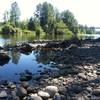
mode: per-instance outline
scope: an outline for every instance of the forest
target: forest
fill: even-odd
[[[81,34],[95,34],[96,32],[94,27],[89,27],[85,25],[85,26],[78,24],[78,22],[73,13],[68,10],[62,11],[64,12],[58,12],[60,11],[56,8],[54,8],[52,4],[45,2],[42,4],[38,4],[36,7],[36,9],[34,13],[33,11],[33,16],[30,16],[30,19],[22,20],[20,20],[21,12],[17,2],[13,2],[11,5],[11,6],[10,10],[6,10],[3,15],[3,20],[4,21],[0,22],[0,33],[3,34],[9,34],[26,33],[33,33],[33,34],[41,37],[45,35],[45,36],[49,35],[53,36],[60,35],[64,35],[69,38],[66,39],[72,39],[70,38],[76,37]]]

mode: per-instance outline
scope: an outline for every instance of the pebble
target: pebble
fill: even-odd
[[[16,91],[17,96],[22,97],[26,96],[27,94],[27,92],[25,88],[21,86],[20,86],[18,87],[17,88],[17,93]]]
[[[59,93],[56,93],[53,98],[53,100],[61,100],[61,97]]]
[[[30,98],[29,100],[43,100],[40,96],[33,94],[32,95],[31,93]]]
[[[100,88],[96,88],[98,89],[94,89],[92,93],[92,94],[96,96],[100,96]]]
[[[40,91],[38,93],[39,96],[45,99],[47,99],[51,96],[50,95],[48,92]]]
[[[83,79],[86,79],[87,78],[85,74],[83,73],[79,73],[78,76]]]
[[[4,90],[0,92],[0,99],[4,98],[8,98],[6,97],[8,96],[6,91]]]
[[[58,88],[55,86],[46,86],[45,91],[49,93],[51,98],[52,97],[56,94],[55,93],[59,92],[58,91]]]

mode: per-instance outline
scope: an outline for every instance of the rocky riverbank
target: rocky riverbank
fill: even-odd
[[[92,41],[88,40],[83,41],[75,40],[68,42],[70,41],[53,41],[49,42],[45,41],[33,42],[18,44],[15,45],[17,46],[11,46],[1,47],[1,53],[3,53],[7,50],[16,51],[21,52],[26,54],[33,51],[34,50],[39,53],[39,59],[37,56],[37,61],[41,62],[42,57],[47,59],[49,64],[52,60],[51,68],[53,69],[48,69],[44,68],[44,70],[40,71],[39,71],[37,75],[33,75],[30,71],[26,71],[20,75],[20,81],[17,83],[11,82],[4,80],[0,81],[0,99],[3,100],[100,100],[100,51],[100,47],[99,43],[100,43],[99,39]],[[5,54],[6,58],[11,58],[6,54]],[[4,56],[0,56],[3,60]],[[31,83],[29,83],[29,80],[31,80]]]

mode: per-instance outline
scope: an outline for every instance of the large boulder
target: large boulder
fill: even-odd
[[[9,62],[10,58],[6,53],[0,53],[0,64],[1,66]]]

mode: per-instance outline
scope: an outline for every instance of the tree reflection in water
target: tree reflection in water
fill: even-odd
[[[10,57],[11,55],[12,63],[17,64],[18,64],[18,63],[20,59],[21,53],[16,51],[10,51],[9,53]]]
[[[36,60],[37,62],[45,64],[45,65],[48,64],[53,61],[55,56],[54,57],[55,53],[51,50],[47,51],[49,50],[42,50],[42,49],[38,51],[35,51],[36,56]]]

